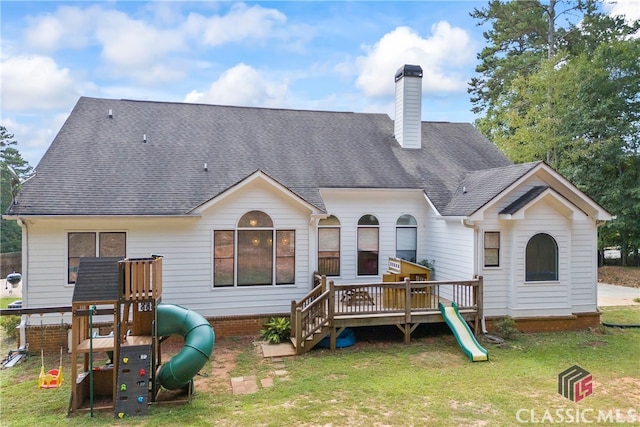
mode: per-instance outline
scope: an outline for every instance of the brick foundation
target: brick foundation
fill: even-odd
[[[568,316],[530,317],[514,319],[516,323],[515,328],[521,332],[550,332],[580,330],[598,327],[600,323],[600,312],[578,313]],[[227,316],[208,318],[214,330],[216,338],[225,338],[247,336],[258,336],[270,317],[289,317],[289,313],[256,316],[252,315],[240,316]],[[45,352],[59,351],[61,343],[65,352],[68,348],[67,334],[70,326],[66,324],[61,332],[61,325],[47,325],[42,328],[38,326],[29,326],[26,331],[27,340],[30,352],[39,352],[43,341]],[[496,323],[503,317],[485,317],[487,331],[496,332]],[[111,330],[111,325],[107,324],[95,325],[100,328],[100,335],[107,335]]]
[[[291,314],[276,314],[257,316],[228,316],[208,318],[214,330],[216,338],[224,338],[246,336],[258,336],[269,318],[274,317],[289,317]],[[29,352],[39,352],[42,342],[45,353],[54,352],[59,352],[61,344],[65,352],[69,350],[68,345],[68,332],[71,325],[65,324],[62,330],[62,325],[28,326],[26,330],[26,339],[29,344]],[[93,328],[99,328],[101,335],[108,335],[112,329],[111,324],[96,324]]]
[[[212,325],[217,338],[260,335],[260,331],[271,317],[284,317],[289,318],[291,314],[287,313],[288,314],[276,314],[256,316],[255,315],[239,316],[229,316],[210,318],[208,319]]]
[[[600,312],[593,312],[591,313],[576,313],[569,316],[528,317],[522,318],[514,318],[515,322],[515,327],[518,331],[527,333],[542,332],[552,332],[567,331],[584,330],[600,326]],[[485,319],[487,330],[492,332],[496,332],[496,323],[503,317],[486,317]]]

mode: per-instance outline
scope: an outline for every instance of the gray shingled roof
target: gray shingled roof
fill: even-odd
[[[547,189],[550,187],[546,185],[542,185],[540,186],[534,186],[528,191],[505,208],[498,213],[503,214],[514,214],[524,207],[530,202]]]
[[[402,150],[393,136],[393,121],[386,114],[376,114],[220,106],[196,104],[102,99],[82,97],[78,102],[36,169],[37,175],[26,182],[8,213],[14,215],[183,215],[231,187],[259,169],[319,209],[325,210],[318,189],[323,188],[374,188],[423,189],[438,210],[449,215],[466,215],[486,203],[486,199],[522,174],[523,165],[514,165],[469,123],[422,122],[422,149]],[[465,198],[459,195],[462,182],[466,183],[467,191]],[[476,197],[476,191],[482,191],[483,197]],[[202,170],[206,161],[209,171]]]
[[[518,164],[470,172],[463,179],[445,208],[440,211],[442,215],[467,216],[473,213],[493,199],[500,193],[536,166],[542,162],[532,162],[530,163]]]

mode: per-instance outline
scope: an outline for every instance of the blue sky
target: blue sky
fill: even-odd
[[[483,48],[482,28],[468,15],[477,7],[485,6],[487,1],[351,1],[279,1],[275,2],[135,1],[72,2],[54,1],[3,1],[1,5],[1,122],[19,143],[18,148],[26,160],[35,167],[80,96],[285,108],[386,113],[393,117],[393,73],[404,64],[420,64],[424,70],[423,87],[423,120],[465,122],[474,121],[466,85],[474,74],[477,53]],[[614,13],[640,18],[640,0],[623,0],[608,8]]]

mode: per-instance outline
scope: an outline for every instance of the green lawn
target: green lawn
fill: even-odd
[[[191,404],[151,405],[147,416],[118,420],[109,412],[97,413],[92,420],[87,412],[66,418],[70,392],[69,378],[57,390],[38,390],[37,379],[41,364],[39,354],[14,368],[0,371],[0,424],[4,426],[60,425],[227,426],[441,426],[503,426],[518,425],[518,420],[532,422],[548,416],[558,423],[559,417],[582,416],[582,422],[595,421],[599,413],[606,418],[618,414],[640,422],[638,400],[640,385],[640,329],[599,328],[593,331],[535,334],[522,334],[500,346],[484,342],[490,356],[489,362],[470,363],[457,345],[453,336],[444,328],[418,329],[410,345],[402,345],[402,334],[395,328],[381,328],[387,339],[373,339],[370,330],[356,330],[359,341],[355,346],[335,351],[321,350],[276,362],[262,358],[256,346],[248,339],[228,339],[217,342],[211,362],[202,370],[210,377],[197,377],[196,394]],[[593,374],[593,393],[576,404],[557,393],[557,375],[574,364]],[[233,395],[230,389],[230,377],[255,375],[258,381],[273,377],[274,385],[246,395]],[[606,316],[633,316],[633,308],[608,308]],[[45,360],[46,369],[58,366],[58,354],[47,354]],[[63,371],[70,372],[69,356],[65,354]]]
[[[5,309],[9,306],[7,305],[15,301],[21,300],[21,298],[17,297],[19,298],[0,298],[0,309]]]

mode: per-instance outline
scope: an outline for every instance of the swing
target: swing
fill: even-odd
[[[44,333],[43,326],[41,320],[41,369],[38,381],[38,385],[40,389],[44,389],[59,388],[63,381],[62,366],[62,362],[63,346],[61,345],[60,349],[60,353],[59,368],[49,370],[45,375],[44,360]],[[64,330],[64,320],[62,324]]]

